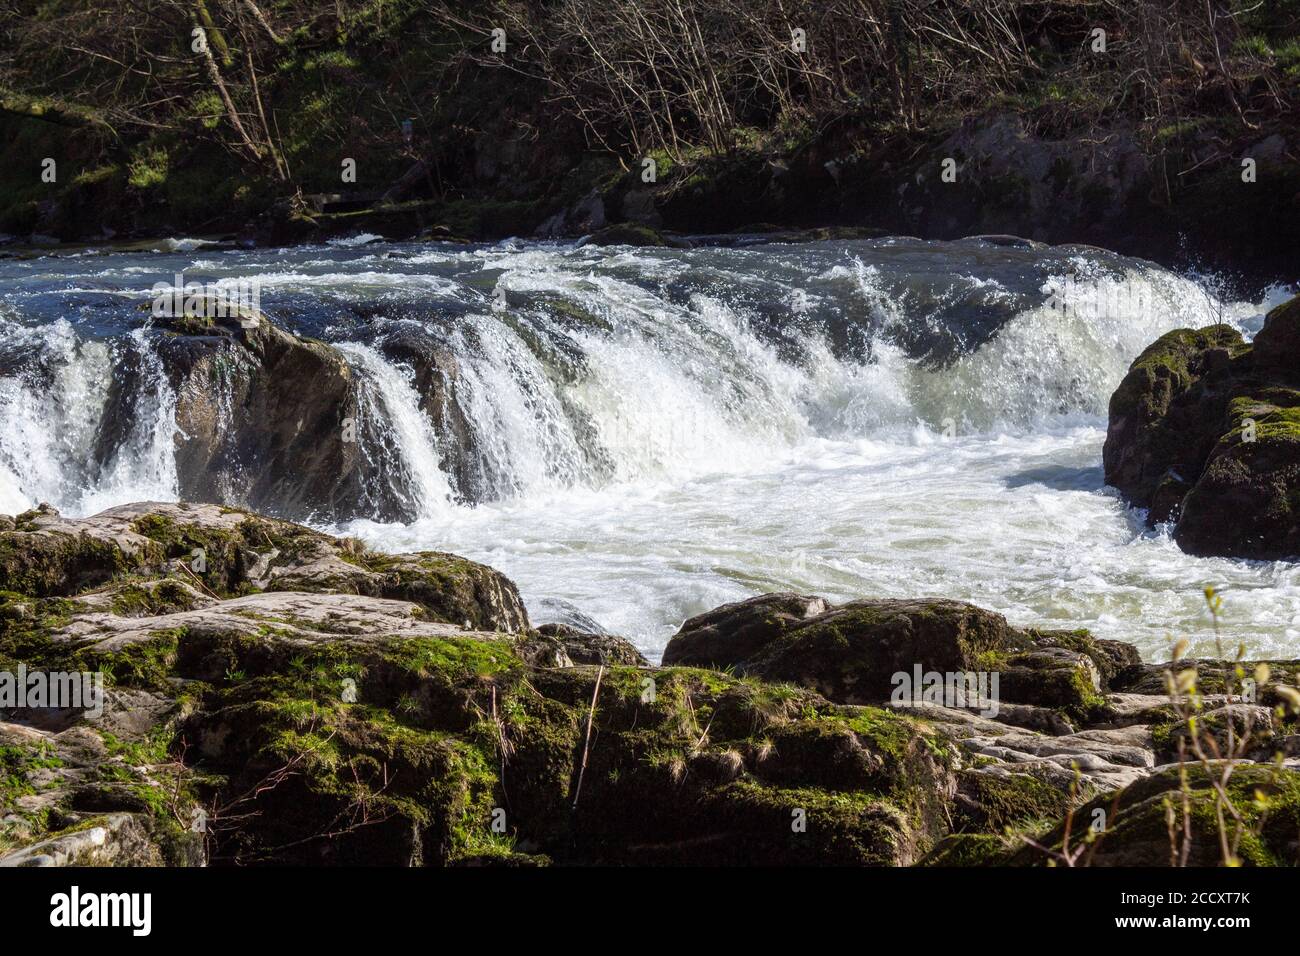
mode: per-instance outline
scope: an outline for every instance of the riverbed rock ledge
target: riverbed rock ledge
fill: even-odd
[[[1170,331],[1138,356],[1111,400],[1104,456],[1105,478],[1133,505],[1147,510],[1147,524],[1173,523],[1175,540],[1183,550],[1195,555],[1277,560],[1300,559],[1300,298],[1295,298],[1271,310],[1252,344],[1225,325]]]
[[[1162,688],[1165,668],[1142,663],[1131,646],[1078,632],[1024,629],[973,605],[943,600],[860,600],[837,605],[812,595],[765,595],[692,618],[669,645],[665,667],[652,667],[620,637],[564,622],[532,627],[513,584],[495,570],[440,551],[398,556],[241,510],[213,505],[142,503],[76,519],[43,508],[0,520],[0,671],[99,672],[106,682],[102,712],[0,705],[0,866],[340,864],[436,865],[661,864],[1043,865],[1063,839],[1070,808],[1121,807],[1094,853],[1096,863],[1165,863],[1163,796],[1179,785],[1173,764],[1184,728]],[[1293,726],[1271,709],[1300,666],[1276,661],[1256,703],[1226,696],[1223,665],[1203,664],[1203,725],[1253,734],[1236,776],[1252,797],[1241,804],[1252,823],[1262,818],[1253,795],[1271,793],[1267,816],[1242,853],[1249,863],[1295,862],[1300,828],[1300,783]],[[999,700],[918,708],[891,695],[894,671],[998,671]],[[1215,863],[1216,838],[1200,811],[1193,815],[1194,862]],[[1213,795],[1193,771],[1189,799],[1201,809]]]

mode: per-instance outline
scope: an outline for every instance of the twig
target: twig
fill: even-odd
[[[219,601],[222,599],[205,585],[183,561],[177,561],[178,565],[193,579],[198,586],[210,596]]]
[[[602,664],[599,669],[593,692],[592,700],[588,716],[584,747],[574,794],[573,809],[577,809],[584,775],[587,764],[595,709],[603,675],[604,665]]]

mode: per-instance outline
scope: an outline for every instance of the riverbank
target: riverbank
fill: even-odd
[[[1253,295],[1270,282],[1293,279],[1291,253],[1300,243],[1295,15],[1276,10],[1202,22],[1200,12],[1107,8],[1082,17],[1075,4],[1045,4],[1009,34],[980,4],[891,6],[894,34],[873,36],[874,7],[855,16],[800,6],[727,12],[727,0],[690,5],[715,79],[705,84],[678,58],[646,64],[631,23],[593,3],[532,12],[504,2],[484,5],[375,3],[354,11],[298,0],[250,19],[255,4],[198,3],[194,25],[169,4],[149,15],[134,5],[107,3],[96,20],[36,13],[9,26],[15,57],[0,75],[0,232],[21,243],[218,235],[259,245],[307,242],[367,232],[395,239],[575,238],[614,226],[641,242],[661,242],[665,233],[723,234],[845,228],[935,240],[1002,232],[1051,243],[1086,243],[1204,273],[1221,273],[1234,292]],[[157,62],[97,27],[106,16],[165,59]],[[1183,46],[1150,63],[1162,41],[1142,32],[1165,23]],[[828,37],[856,36],[860,57],[841,63]],[[771,46],[806,18],[803,52]],[[617,53],[633,76],[606,76],[590,66]],[[99,55],[88,59],[49,41],[52,29]],[[210,38],[211,54],[190,49],[192,29]],[[618,105],[627,88],[644,89],[643,101]],[[757,90],[745,81],[755,71],[771,78]],[[702,100],[680,94],[681,87],[707,89]],[[654,29],[686,43],[669,22]],[[495,30],[506,31],[504,50],[494,50]],[[67,68],[58,83],[50,56]]]

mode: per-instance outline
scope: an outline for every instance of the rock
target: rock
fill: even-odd
[[[1265,763],[1274,755],[1277,733],[1272,709],[1258,705],[1235,703],[1202,710],[1196,714],[1194,731],[1187,721],[1175,719],[1158,728],[1154,738],[1163,756],[1171,762],[1178,760],[1180,752],[1185,752],[1188,760],[1195,760],[1193,738],[1200,743],[1203,752],[1212,759],[1233,755],[1233,747],[1244,748],[1240,754]]]
[[[1189,866],[1216,866],[1225,863],[1215,811],[1216,794],[1208,773],[1194,764],[1184,771],[1168,766],[1125,787],[1121,792],[1096,798],[1074,812],[1072,846],[1084,849],[1083,866],[1170,866],[1185,860]],[[1246,826],[1237,848],[1237,860],[1247,865],[1292,865],[1300,851],[1300,811],[1296,794],[1300,792],[1300,775],[1294,770],[1246,764],[1234,767],[1226,790]],[[1024,846],[1004,861],[1020,865],[1046,865],[1052,857],[1038,848]],[[1066,830],[1063,822],[1034,840],[1046,849],[1060,852]],[[1088,836],[1085,821],[1105,819],[1105,831]],[[1182,778],[1187,779],[1186,799],[1191,811],[1185,816]],[[1223,765],[1211,764],[1211,774],[1221,775]],[[1228,831],[1229,846],[1234,842],[1232,829]]]
[[[656,208],[654,191],[650,189],[629,189],[622,197],[622,209],[623,217],[630,222],[657,229],[662,223],[662,217]]]
[[[1269,313],[1263,326],[1253,342],[1254,358],[1260,368],[1278,372],[1293,384],[1300,380],[1300,369],[1295,360],[1300,353],[1300,296],[1276,307]]]
[[[160,740],[176,727],[174,701],[124,688],[110,689],[103,716],[95,720],[83,714],[48,721],[49,713],[34,715],[22,708],[15,713],[52,729],[0,721],[0,866],[133,865],[202,865],[205,860],[202,836],[181,826],[197,806],[188,769],[171,763]],[[134,709],[146,700],[150,702],[144,712]]]
[[[962,746],[972,754],[997,760],[1001,764],[1015,765],[1022,771],[1034,770],[1062,790],[1068,790],[1078,775],[1091,792],[1111,791],[1140,779],[1156,764],[1151,746],[1143,746],[1128,736],[1106,737],[1107,732],[1097,731],[1060,736],[1047,736],[1022,733],[1002,733],[995,737],[973,736],[961,740]]]
[[[1040,772],[1022,765],[991,764],[980,767],[964,770],[958,776],[958,790],[955,798],[956,824],[960,829],[975,829],[997,833],[1009,827],[1017,827],[1063,816],[1070,807],[1069,790]]]
[[[560,210],[542,222],[534,231],[534,235],[543,238],[555,238],[568,235],[578,235],[606,229],[606,216],[604,199],[598,189],[592,189],[588,194],[568,208]]]
[[[1215,421],[1221,420],[1226,398],[1219,392],[1204,394],[1194,389],[1206,371],[1204,354],[1221,349],[1240,355],[1248,349],[1238,332],[1224,326],[1195,330],[1177,330],[1166,334],[1137,357],[1110,401],[1108,433],[1103,450],[1105,479],[1137,507],[1149,507],[1161,484],[1174,475],[1180,481],[1194,482],[1207,451],[1203,436],[1197,436],[1201,419],[1207,415]]]
[[[1113,674],[1126,653],[1094,640],[1086,632],[1018,631],[1001,616],[961,602],[934,600],[861,600],[834,607],[819,598],[789,594],[769,594],[725,606],[686,621],[664,651],[664,663],[725,668],[765,680],[789,682],[814,689],[830,699],[845,703],[882,703],[894,697],[900,675],[915,683],[914,674],[989,674],[987,692],[992,695],[992,675],[997,673],[999,699],[1015,703],[1046,706],[1081,715],[1101,704],[1102,668]]]
[[[684,240],[664,234],[649,226],[629,223],[621,223],[598,229],[582,241],[582,245],[614,246],[621,245],[640,247],[650,247],[689,248],[689,243]]]
[[[1185,658],[1175,663],[1137,664],[1125,669],[1113,682],[1113,689],[1124,693],[1120,696],[1141,695],[1148,701],[1169,705],[1169,675],[1180,675],[1183,671],[1193,668],[1197,671],[1196,687],[1204,707],[1213,707],[1242,702],[1243,685],[1235,670],[1240,666],[1245,677],[1251,677],[1260,664],[1269,667],[1269,681],[1256,689],[1257,702],[1271,707],[1285,702],[1275,689],[1281,684],[1294,686],[1300,683],[1300,661],[1288,660],[1244,661],[1239,664],[1215,660]],[[1226,696],[1230,689],[1232,696]]]
[[[740,602],[725,605],[687,620],[666,646],[662,657],[663,664],[723,668],[741,664],[794,627],[826,611],[829,605],[821,598],[784,593],[763,595]]]
[[[294,519],[337,522],[359,517],[383,521],[412,520],[422,512],[408,462],[394,452],[386,423],[389,417],[365,359],[329,344],[289,334],[262,313],[242,308],[223,318],[155,317],[145,340],[124,339],[97,430],[93,460],[98,469],[112,469],[125,444],[132,441],[142,400],[151,402],[162,387],[175,394],[175,460],[179,494],[188,501],[210,501]],[[442,464],[456,493],[465,500],[477,500],[488,485],[475,451],[475,436],[458,400],[462,374],[455,355],[434,328],[419,328],[415,323],[395,322],[385,328],[373,349],[405,371],[443,451]],[[352,310],[358,322],[373,319],[373,307],[357,306]],[[38,362],[31,374],[44,374]],[[0,368],[9,362],[0,354]]]
[[[563,624],[552,623],[540,626],[533,641],[540,648],[546,648],[556,661],[568,661],[553,666],[569,666],[577,664],[596,665],[622,665],[646,668],[650,664],[639,651],[629,641],[613,635],[588,633]]]
[[[160,634],[178,634],[176,653],[191,656],[197,653],[190,645],[199,640],[204,650],[212,643],[244,637],[270,639],[267,628],[274,628],[274,639],[306,646],[320,642],[337,641],[342,635],[357,641],[386,640],[395,637],[444,637],[472,633],[454,625],[421,620],[421,609],[417,604],[349,594],[322,594],[287,591],[250,595],[214,603],[207,607],[148,617],[121,617],[113,613],[78,613],[74,610],[68,623],[46,633],[49,641],[75,644],[82,653],[122,650],[136,644],[155,642]],[[197,679],[208,679],[222,675],[205,672]]]
[[[1211,454],[1203,473],[1182,500],[1182,514],[1175,531],[1175,539],[1183,550],[1196,555],[1226,555],[1267,560],[1285,560],[1300,557],[1300,409],[1300,390],[1284,399],[1295,403],[1284,407],[1260,403],[1234,403],[1243,420],[1250,417],[1258,421],[1259,439],[1252,443],[1240,441],[1238,431],[1231,425]]]
[[[776,593],[729,605],[689,620],[671,646],[678,659],[736,669],[740,677],[699,666],[652,667],[623,639],[554,621],[532,630],[510,582],[490,569],[446,554],[387,555],[297,525],[215,505],[144,504],[70,520],[47,508],[20,515],[0,537],[0,553],[14,556],[0,581],[0,667],[97,672],[107,685],[104,712],[13,706],[0,715],[0,861],[7,865],[544,865],[552,864],[865,865],[1036,863],[1025,839],[1050,847],[1072,807],[1080,827],[1094,809],[1145,803],[1138,790],[1176,750],[1187,729],[1146,685],[1164,675],[1118,642],[1097,641],[1082,631],[1023,631],[972,605],[938,600],[855,601],[836,607],[814,597]],[[1262,761],[1283,754],[1275,774],[1295,773],[1300,735],[1267,708],[1209,694],[1197,722],[1205,746],[1225,748],[1227,727],[1253,735],[1232,776],[1254,800]],[[1003,677],[1000,698],[949,705],[889,702],[895,673],[989,668]],[[1280,859],[1295,817],[1251,817],[1274,829],[1246,847],[1253,861]],[[1207,663],[1199,685],[1210,693],[1225,686],[1228,665]],[[1134,830],[1133,859],[1153,852],[1145,830]],[[1279,661],[1275,681],[1293,672]]]
[[[1300,374],[1300,300],[1293,299],[1271,311],[1253,346],[1245,344],[1238,333],[1223,326],[1170,332],[1141,354],[1111,400],[1110,421],[1104,452],[1106,478],[1134,505],[1148,509],[1148,523],[1175,521],[1174,536],[1181,549],[1193,554],[1277,560],[1300,556]]]
[[[1041,648],[1060,647],[1075,651],[1088,657],[1095,667],[1104,685],[1109,685],[1123,671],[1141,663],[1141,658],[1136,646],[1121,641],[1095,638],[1086,630],[1069,631],[1030,629],[1028,633],[1034,646]]]
[[[22,724],[0,722],[0,851],[9,863],[365,863],[376,864],[693,863],[906,864],[917,860],[947,831],[955,792],[956,746],[915,717],[867,707],[840,707],[812,693],[688,668],[650,668],[625,641],[552,623],[545,634],[530,631],[520,608],[517,633],[468,629],[447,619],[462,597],[481,618],[510,612],[473,587],[448,593],[446,555],[382,555],[289,523],[209,505],[135,505],[84,519],[65,519],[49,509],[20,517],[0,541],[18,553],[48,553],[42,574],[11,573],[3,587],[37,585],[42,594],[5,592],[0,605],[0,659],[38,670],[71,667],[105,674],[109,703],[103,716],[24,711]],[[540,643],[563,650],[566,666],[533,652]],[[106,566],[84,576],[90,543]],[[205,837],[181,825],[202,813]],[[493,831],[498,808],[506,808],[506,833]]]
[[[528,627],[527,615],[513,583],[493,569],[453,555],[433,551],[395,556],[369,550],[354,540],[340,540],[298,525],[216,505],[144,503],[116,507],[89,518],[64,518],[51,508],[19,515],[14,531],[0,532],[0,589],[41,597],[71,596],[128,574],[168,577],[166,598],[137,581],[88,602],[116,601],[115,613],[131,615],[131,605],[148,609],[169,605],[192,607],[210,597],[226,597],[251,590],[334,592],[413,602],[433,619],[464,627],[515,632]]]
[[[58,835],[6,854],[0,854],[0,867],[29,867],[160,866],[167,862],[152,839],[146,818],[136,814],[116,813],[97,818]]]
[[[1149,725],[1153,723],[1166,723],[1174,719],[1176,715],[1173,704],[1168,697],[1163,695],[1128,693],[1114,693],[1106,695],[1104,706],[1098,715],[1099,725],[1114,728],[1136,725]]]
[[[441,463],[458,495],[465,501],[480,501],[487,490],[484,477],[476,466],[474,431],[458,399],[462,379],[460,365],[453,350],[429,330],[411,323],[400,323],[386,334],[378,348],[386,358],[410,371],[414,390],[419,397],[419,406],[441,441],[439,447]],[[405,483],[395,481],[394,496],[399,499],[408,494]],[[402,504],[408,511],[419,504],[413,501]],[[393,472],[400,472],[400,467],[394,462]]]
[[[1060,647],[1044,647],[1009,656],[996,667],[1000,676],[1000,693],[1010,700],[1052,708],[1058,708],[1078,713],[1094,709],[1102,703],[1100,673],[1094,662],[1086,655]]]
[[[995,734],[1007,732],[1007,728],[1020,728],[1050,735],[1066,735],[1074,733],[1074,728],[1060,711],[1049,707],[1003,702],[999,702],[995,719],[988,719],[982,723],[987,731]],[[983,704],[973,704],[961,710],[949,708],[927,708],[918,714],[926,719],[953,722],[955,713],[979,714]],[[903,711],[912,710],[909,704]],[[890,709],[898,709],[894,704]]]
[[[154,349],[176,393],[176,465],[181,497],[321,520],[346,520],[357,516],[393,521],[413,516],[384,493],[365,450],[367,420],[361,411],[358,380],[341,353],[325,343],[302,339],[277,328],[262,314],[242,312],[228,319],[166,319]]]

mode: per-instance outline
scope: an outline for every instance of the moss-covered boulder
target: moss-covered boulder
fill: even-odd
[[[662,658],[664,664],[720,668],[741,665],[790,630],[827,611],[830,605],[822,598],[788,593],[770,593],[719,607],[687,620],[666,646]]]
[[[204,847],[212,864],[294,863],[447,864],[549,859],[563,862],[907,864],[922,855],[946,830],[957,753],[944,738],[916,719],[870,708],[841,709],[814,694],[690,669],[533,666],[519,652],[526,638],[410,623],[373,616],[396,602],[350,597],[373,612],[361,633],[353,633],[342,596],[288,593],[253,597],[334,602],[337,616],[309,623],[292,604],[263,604],[254,618],[242,621],[249,597],[146,623],[131,617],[131,644],[121,633],[73,641],[64,631],[22,647],[30,666],[53,667],[74,660],[157,695],[173,694],[178,721],[160,725],[159,741],[205,814]],[[11,840],[23,853],[62,830],[14,830]],[[163,806],[138,808],[144,824],[165,818]],[[23,765],[23,788],[38,783]],[[147,653],[153,665],[130,667]]]
[[[0,569],[0,670],[99,674],[106,688],[103,709],[0,704],[0,865],[373,864],[387,865],[724,864],[964,865],[1042,862],[1069,815],[1121,804],[1138,808],[1109,825],[1131,828],[1134,860],[1153,853],[1141,785],[1164,760],[1185,757],[1189,734],[1218,754],[1249,729],[1253,738],[1234,772],[1253,799],[1273,786],[1289,815],[1288,770],[1269,770],[1264,761],[1296,751],[1293,720],[1266,708],[1287,697],[1271,682],[1260,691],[1264,706],[1214,695],[1239,676],[1235,665],[1206,666],[1195,726],[1147,689],[1154,672],[1125,645],[1093,639],[1086,632],[1019,630],[994,613],[952,601],[855,601],[836,607],[818,598],[774,594],[718,609],[686,623],[671,656],[711,665],[651,667],[621,638],[554,623],[532,630],[509,581],[487,568],[444,554],[387,555],[286,522],[212,505],[129,505],[86,519],[65,519],[47,508],[0,523],[0,545],[18,558]],[[892,700],[897,676],[919,670],[996,672],[1003,700],[935,704]],[[1283,862],[1291,831],[1271,813],[1253,814],[1242,852],[1256,862]],[[1197,815],[1207,795],[1188,797]],[[1294,673],[1279,663],[1274,681]]]
[[[1175,522],[1174,538],[1188,553],[1280,560],[1300,556],[1300,370],[1300,300],[1294,299],[1271,311],[1253,346],[1245,343],[1238,332],[1224,326],[1169,332],[1140,355],[1111,399],[1109,428],[1104,450],[1105,477],[1134,505],[1148,510],[1148,523]]]
[[[917,674],[996,674],[1000,685],[988,692],[1010,702],[1058,708],[1080,716],[1100,706],[1105,674],[1114,674],[1125,653],[1082,632],[1042,632],[1017,630],[998,614],[961,602],[941,600],[859,600],[836,606],[820,598],[788,594],[769,594],[721,607],[686,621],[664,651],[664,662],[729,669],[758,678],[799,684],[842,703],[885,703],[896,697],[901,687],[911,687]]]
[[[566,666],[576,664],[650,666],[648,662],[632,643],[615,635],[582,631],[572,626],[556,622],[540,625],[521,648],[521,652],[533,663]]]
[[[130,612],[130,605],[154,611],[174,602],[193,605],[193,591],[216,599],[265,591],[300,591],[350,594],[413,602],[431,619],[473,629],[521,631],[529,624],[515,585],[494,569],[442,552],[391,555],[369,550],[356,540],[335,538],[295,524],[216,505],[141,503],[116,507],[89,518],[67,519],[48,507],[17,516],[12,530],[0,532],[0,590],[38,597],[79,595],[113,581],[123,585],[95,600],[111,600],[114,613]]]
[[[1295,865],[1300,862],[1300,773],[1291,768],[1254,764],[1239,764],[1226,774],[1223,762],[1210,762],[1208,769],[1198,764],[1167,768],[1112,794],[1094,800],[1075,811],[1068,827],[1063,819],[1047,831],[1030,837],[1037,846],[1026,844],[1000,861],[1015,865],[1059,865],[1063,847],[1082,852],[1075,865],[1104,866],[1218,866],[1230,862],[1248,865]]]

